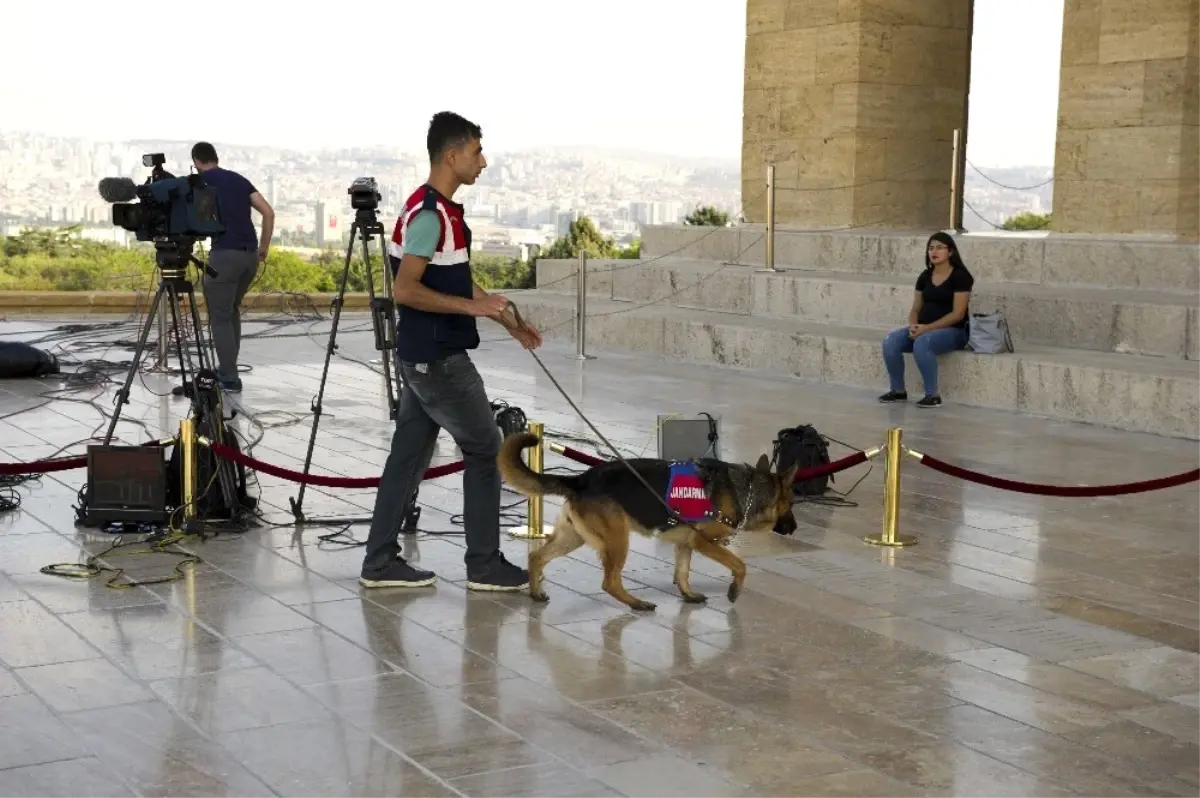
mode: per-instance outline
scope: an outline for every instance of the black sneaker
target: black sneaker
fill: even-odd
[[[908,400],[908,396],[906,392],[889,391],[878,398],[878,401],[882,403],[888,403],[905,402]]]
[[[940,407],[942,403],[940,396],[935,395],[933,396],[928,396],[917,402],[916,405],[918,408],[927,409]]]
[[[508,562],[502,553],[499,553],[485,566],[474,573],[469,572],[467,586],[469,590],[499,592],[517,592],[528,588],[529,580],[527,570]]]
[[[436,575],[432,572],[417,568],[399,558],[386,569],[380,572],[362,573],[359,581],[362,586],[370,588],[393,587],[423,587],[433,585],[436,581]]]

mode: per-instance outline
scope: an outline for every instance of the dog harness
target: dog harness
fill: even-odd
[[[695,463],[691,462],[671,462],[665,499],[668,505],[678,518],[671,518],[671,526],[681,523],[693,523],[716,518],[718,513]]]

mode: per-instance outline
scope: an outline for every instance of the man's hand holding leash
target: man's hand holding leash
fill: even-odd
[[[504,296],[495,294],[488,294],[475,299],[473,314],[492,319],[502,326],[527,350],[533,350],[542,346],[542,338],[537,328],[522,319],[514,304]]]

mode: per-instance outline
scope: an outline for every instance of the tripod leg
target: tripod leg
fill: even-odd
[[[153,299],[148,305],[147,316],[137,342],[132,361],[123,384],[116,397],[112,416],[103,441],[104,445],[110,445],[120,418],[122,406],[128,402],[130,389],[133,380],[144,357],[149,334],[154,325],[160,307],[160,303],[166,292],[166,285],[161,281]]]
[[[366,286],[369,297],[369,304],[375,316],[377,347],[383,353],[381,358],[388,399],[389,418],[395,421],[397,410],[397,402],[392,374],[392,358],[394,347],[387,345],[393,340],[390,334],[395,330],[393,303],[391,292],[381,301],[376,297],[369,248],[370,238],[364,231],[362,246]],[[381,247],[381,258],[383,263],[384,284],[391,282],[386,277],[390,270],[387,261],[386,245]],[[383,242],[383,235],[380,231],[380,241]],[[384,309],[382,313],[378,312],[377,308]]]
[[[169,283],[167,304],[171,317],[177,354],[180,364],[183,395],[195,398],[195,383],[194,379],[195,371],[192,367],[190,353],[190,345],[187,341],[182,322],[183,318],[177,286]]]
[[[338,295],[335,301],[332,325],[328,341],[318,392],[312,404],[313,422],[304,463],[303,473],[307,475],[310,469],[317,431],[322,411],[322,405],[331,357],[337,347],[336,340],[341,311],[343,306],[355,241],[361,229],[357,220],[351,225],[350,238],[347,247],[344,266],[340,282]],[[307,485],[301,482],[297,497],[289,500],[294,517],[298,521],[304,521],[302,506]]]
[[[188,284],[189,289],[190,320],[198,351],[197,359],[200,370],[206,371],[215,385],[202,390],[197,376],[200,372],[193,370],[190,348],[181,350],[181,367],[184,372],[185,384],[192,385],[193,408],[198,421],[198,430],[211,441],[225,443],[219,390],[215,386],[216,374],[206,367],[203,345],[202,322],[200,318],[194,288]],[[233,464],[223,459],[214,457],[216,477],[226,505],[232,517],[240,506]],[[178,286],[171,288],[173,294],[172,311],[175,316],[176,329],[181,329],[182,313],[179,301]],[[201,496],[197,496],[196,501],[200,500]]]
[[[207,325],[200,317],[195,292],[195,288],[193,285],[190,305],[191,309],[192,323],[195,331],[197,370],[215,370],[212,365],[214,357],[211,347],[211,342],[205,336],[204,331]]]

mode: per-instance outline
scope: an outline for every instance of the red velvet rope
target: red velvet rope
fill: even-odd
[[[1126,495],[1175,487],[1200,480],[1200,469],[1152,480],[1112,485],[1094,486],[1060,486],[1025,482],[986,475],[942,461],[929,455],[922,455],[919,463],[942,473],[964,480],[1003,490],[1030,494],[1063,497],[1096,497]]]
[[[307,474],[266,463],[222,444],[214,442],[209,445],[215,454],[256,471],[303,484],[340,488],[378,488],[381,481],[380,477],[366,477],[358,478],[325,476],[314,474]],[[432,467],[424,471],[423,480],[435,479],[462,471],[466,465],[461,461]]]
[[[86,456],[77,456],[67,458],[32,461],[28,463],[6,463],[0,464],[0,476],[50,473],[78,468],[86,466]]]
[[[867,461],[869,459],[865,452],[860,451],[851,454],[836,461],[798,471],[795,477],[794,482],[803,482],[842,471]],[[562,456],[588,466],[593,466],[612,461],[569,447],[562,447]]]
[[[87,463],[86,454],[67,458],[49,459],[32,461],[27,463],[0,463],[0,476],[4,476],[49,473],[85,467]],[[159,446],[161,441],[153,440],[141,444],[141,446]]]

